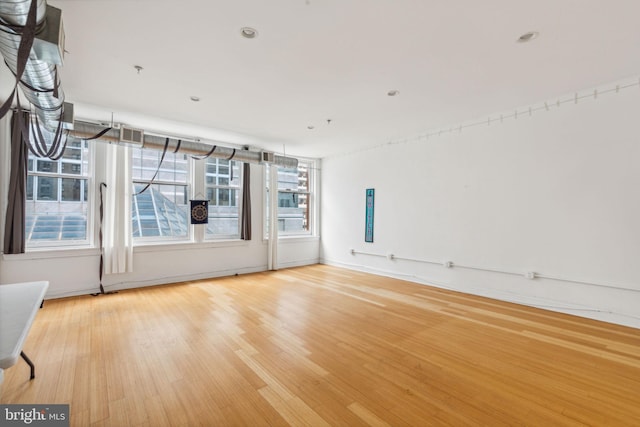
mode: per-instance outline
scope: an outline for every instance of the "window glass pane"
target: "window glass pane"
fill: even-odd
[[[59,240],[62,227],[62,216],[52,215],[42,215],[36,217],[30,237],[31,240]]]
[[[219,205],[224,206],[229,206],[229,197],[230,197],[229,193],[230,189],[219,189],[218,191]]]
[[[207,197],[209,201],[209,205],[217,205],[217,189],[212,188],[208,188],[207,191]]]
[[[299,162],[298,168],[278,168],[278,206],[277,211],[279,232],[284,235],[291,234],[306,234],[310,232],[311,220],[311,212],[309,200],[309,164],[304,162]],[[267,225],[269,211],[267,206]],[[267,204],[269,200],[267,197]]]
[[[67,174],[81,175],[81,164],[79,163],[71,163],[63,162],[62,165],[62,173]]]
[[[133,236],[137,238],[179,238],[183,239],[189,237],[188,209],[188,192],[189,158],[183,154],[165,153],[164,159],[158,169],[163,151],[137,148],[132,150],[132,173],[134,184],[134,193],[132,201],[132,228]],[[153,184],[141,194],[138,194],[150,181],[158,171]]]
[[[48,202],[28,201],[25,206],[26,210],[25,233],[27,245],[44,244],[50,245],[56,242],[65,241],[85,241],[88,239],[87,230],[87,223],[88,205],[83,202],[52,203]]]
[[[82,188],[82,182],[85,180],[66,178],[62,178],[62,192],[61,201],[81,201],[83,193]]]
[[[206,228],[207,237],[212,238],[238,238],[240,229],[239,225],[240,215],[239,204],[240,200],[241,170],[239,162],[213,158],[207,159],[205,178],[206,193],[209,200],[209,221]],[[233,180],[231,175],[233,171]]]
[[[58,171],[58,162],[51,161],[45,160],[38,160],[37,163],[37,171],[40,172],[57,173]]]
[[[37,200],[42,201],[58,201],[58,178],[44,177],[40,176],[42,177],[38,177],[37,184]]]
[[[81,160],[82,154],[82,150],[78,148],[69,148],[69,146],[68,145],[64,152],[62,157],[63,159],[72,160]]]
[[[239,190],[232,189],[230,190],[229,191],[229,205],[232,206],[238,206],[238,204]]]
[[[280,226],[280,230],[285,232],[294,233],[304,232],[308,231],[309,218],[308,216],[309,212],[305,205],[300,202],[300,195],[293,193],[279,193],[278,219]]]
[[[86,217],[78,215],[67,215],[62,217],[62,221],[61,238],[64,239],[82,240],[86,239],[87,226],[86,221]]]
[[[89,190],[88,181],[90,177],[89,160],[89,145],[81,141],[69,141],[61,159],[53,160],[36,158],[33,154],[29,152],[25,212],[25,234],[27,247],[40,246],[58,246],[68,244],[87,244],[89,237],[87,223],[89,208],[86,202]],[[77,178],[63,178],[60,174],[77,176]]]
[[[133,237],[180,237],[184,238],[188,237],[188,208],[187,204],[188,194],[187,186],[179,185],[160,185],[152,184],[145,192],[133,196],[132,207]],[[141,191],[146,184],[134,184],[134,193]]]
[[[72,148],[86,148],[86,145],[87,141],[79,140],[73,140],[67,143],[67,150],[65,150],[65,155],[66,153],[66,151]]]
[[[298,190],[306,192],[310,191],[309,190],[309,171],[308,164],[300,163],[298,169]]]
[[[218,189],[213,191],[218,194],[220,201],[217,205],[212,203],[212,199],[210,199],[209,210],[209,222],[207,225],[207,233],[213,236],[217,235],[226,237],[239,235],[239,218],[238,199],[239,191],[231,189]]]
[[[134,181],[148,181],[152,179],[157,169],[156,181],[167,181],[183,183],[187,184],[188,176],[188,157],[182,154],[176,154],[169,152],[166,153],[160,169],[158,170],[158,165],[162,156],[162,152],[158,150],[137,148],[132,150],[132,177]]]
[[[278,190],[298,190],[298,170],[296,169],[280,168],[278,171]]]
[[[232,180],[230,176],[230,185],[233,186],[238,187],[241,185],[242,169],[242,163],[240,162],[233,161],[232,164],[232,171],[233,173]]]

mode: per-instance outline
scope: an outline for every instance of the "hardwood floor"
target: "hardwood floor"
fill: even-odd
[[[514,425],[551,426],[595,425],[640,426],[640,330],[568,316],[327,266],[316,266],[133,290],[100,297],[79,297],[47,301],[35,321],[24,350],[36,364],[36,380],[28,380],[28,366],[21,361],[6,372],[0,395],[0,403],[70,403],[72,426],[193,426],[274,425],[343,426]]]

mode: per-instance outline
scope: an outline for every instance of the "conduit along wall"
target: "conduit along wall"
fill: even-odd
[[[272,152],[264,151],[251,151],[247,149],[231,148],[218,145],[214,142],[206,143],[173,136],[164,136],[146,133],[142,130],[130,128],[123,125],[115,125],[110,128],[89,122],[76,120],[74,124],[74,131],[70,132],[68,138],[85,139],[90,139],[138,147],[145,149],[164,150],[166,145],[167,152],[176,152],[198,156],[203,158],[207,157],[231,159],[249,163],[268,163],[287,168],[297,168],[299,161],[295,158],[277,155]],[[96,138],[103,131],[103,135]]]

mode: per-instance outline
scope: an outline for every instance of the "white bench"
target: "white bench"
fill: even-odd
[[[37,313],[43,302],[49,284],[46,280],[38,282],[30,282],[0,285],[0,382],[2,382],[3,370],[15,365],[20,355],[30,366],[30,379],[35,378],[35,367],[22,350],[29,331]]]

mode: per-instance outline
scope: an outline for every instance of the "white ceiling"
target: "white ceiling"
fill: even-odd
[[[68,101],[75,103],[77,115],[120,121],[141,115],[163,119],[159,121],[137,119],[138,124],[159,130],[180,129],[179,123],[192,124],[181,129],[193,136],[220,138],[231,143],[250,144],[277,151],[300,156],[322,157],[406,137],[620,79],[640,74],[640,1],[636,0],[265,0],[184,0],[171,2],[162,0],[50,0],[50,4],[62,9],[68,50],[60,76]],[[240,29],[246,25],[256,28],[260,35],[251,41],[240,36]],[[528,43],[516,43],[516,39],[527,31],[539,31],[540,37]],[[386,95],[393,88],[401,93],[394,98]],[[200,103],[190,101],[192,94],[201,98]],[[145,68],[139,75],[133,65]]]

